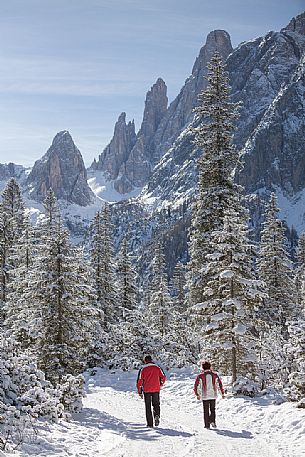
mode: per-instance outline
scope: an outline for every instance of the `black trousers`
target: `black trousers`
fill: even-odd
[[[203,400],[204,421],[205,427],[210,427],[211,422],[212,423],[215,423],[216,419],[216,415],[215,411],[216,401],[215,399],[212,400]]]
[[[145,391],[144,396],[146,415],[147,425],[151,427],[152,425],[153,427],[153,417],[159,416],[160,418],[160,396],[159,392],[146,392]],[[153,408],[153,416],[152,414],[151,405]]]

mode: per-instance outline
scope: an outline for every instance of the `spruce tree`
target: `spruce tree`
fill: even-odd
[[[116,269],[113,251],[112,232],[112,227],[110,217],[109,205],[105,203],[102,211],[97,211],[93,224],[93,234],[91,246],[91,263],[94,274],[94,283],[97,305],[103,317],[103,325],[106,330],[111,323],[115,322],[119,317],[121,313],[118,306],[115,273]]]
[[[33,286],[31,280],[31,271],[33,267],[35,255],[37,255],[37,243],[36,232],[31,223],[29,216],[26,216],[24,222],[24,228],[19,240],[16,241],[11,250],[11,255],[14,265],[10,275],[11,279],[9,291],[7,295],[7,302],[5,306],[5,328],[7,333],[12,336],[21,343],[21,349],[27,349],[33,342],[30,335],[31,333],[29,325],[31,320],[31,291]]]
[[[286,354],[290,361],[290,373],[288,377],[288,387],[286,392],[292,401],[298,401],[298,406],[305,409],[305,318],[304,313],[297,319],[289,323],[288,328],[289,339],[285,347]]]
[[[102,311],[103,321],[104,319],[104,310],[102,310],[102,301],[103,291],[102,293],[103,286],[102,275],[103,251],[102,224],[101,212],[97,211],[95,215],[94,220],[92,226],[92,233],[91,256],[91,262],[93,269],[94,284],[97,302],[98,306]]]
[[[7,184],[2,194],[2,200],[0,204],[0,279],[1,283],[0,296],[0,301],[5,302],[7,298],[7,294],[10,271],[13,267],[13,263],[10,257],[10,251],[13,245],[18,239],[22,233],[24,220],[24,204],[19,186],[15,179],[13,177]]]
[[[236,191],[236,186],[232,179],[232,174],[238,163],[238,154],[232,143],[232,134],[234,127],[233,121],[238,117],[238,105],[231,102],[229,95],[228,77],[225,71],[220,55],[216,51],[208,66],[208,86],[199,96],[199,106],[195,108],[195,118],[194,122],[197,126],[192,129],[195,137],[194,143],[205,152],[198,161],[198,195],[193,207],[190,250],[189,300],[192,305],[202,302],[202,293],[206,277],[205,266],[207,262],[206,257],[210,251],[210,238],[213,231],[222,227],[226,209],[232,206],[232,196]]]
[[[285,246],[285,230],[282,223],[278,218],[279,209],[277,207],[275,194],[273,193],[267,206],[265,220],[261,234],[260,250],[258,264],[259,277],[264,282],[268,296],[264,302],[264,315],[266,322],[270,323],[270,326],[276,326],[279,330],[283,337],[287,337],[287,321],[291,319],[297,311],[297,301],[296,290],[294,281],[292,264]]]
[[[172,319],[172,300],[170,295],[167,275],[166,270],[165,256],[163,250],[162,244],[158,243],[155,250],[155,255],[152,262],[152,273],[150,301],[149,314],[152,327],[163,337],[169,333]]]
[[[122,310],[122,316],[125,321],[128,316],[132,316],[132,312],[137,308],[137,298],[138,294],[136,282],[136,273],[134,267],[133,267],[130,253],[128,251],[128,244],[126,236],[122,241],[121,250],[120,248],[117,264],[117,275],[118,295],[118,299],[119,305]]]
[[[259,277],[263,281],[266,294],[261,313],[261,317],[264,322],[264,331],[261,337],[261,346],[260,361],[266,384],[272,385],[282,386],[288,383],[288,377],[292,363],[285,348],[289,337],[288,326],[290,321],[294,320],[300,311],[296,287],[296,283],[292,266],[286,247],[285,229],[282,222],[278,217],[279,210],[277,207],[275,194],[273,193],[267,206],[265,214],[265,220],[262,226],[260,247],[258,261],[257,260]],[[300,280],[302,268],[299,268],[299,277]],[[301,261],[301,254],[299,253]]]
[[[20,188],[16,180],[12,177],[7,184],[2,194],[2,207],[4,212],[7,216],[9,220],[10,226],[10,239],[13,240],[18,239],[21,233],[23,228],[24,216],[24,202],[22,197]]]
[[[24,266],[25,277],[23,283],[23,290],[18,292],[17,308],[22,312],[13,325],[15,334],[21,335],[31,351],[36,354],[38,365],[46,374],[47,378],[56,384],[68,373],[75,374],[80,372],[86,367],[89,350],[92,344],[92,337],[96,329],[97,314],[93,306],[94,298],[85,261],[79,249],[74,248],[70,243],[68,234],[62,222],[54,194],[50,190],[44,203],[45,207],[45,217],[38,230],[39,242],[35,246],[35,254],[28,269]],[[12,322],[14,313],[10,313],[10,321]]]
[[[177,311],[182,312],[186,311],[186,301],[185,290],[186,286],[185,267],[181,262],[177,262],[173,273],[172,284],[172,291],[174,299],[175,307]]]
[[[40,265],[40,277],[37,284],[40,301],[39,306],[41,314],[41,336],[39,340],[39,364],[43,369],[49,379],[59,381],[67,373],[76,374],[80,372],[86,367],[88,352],[92,338],[92,332],[95,327],[96,314],[93,305],[93,295],[84,266],[84,259],[76,249],[72,247],[69,241],[67,232],[63,227],[60,219],[56,224],[55,229],[45,254],[41,254]]]
[[[248,235],[247,212],[241,208],[238,214],[229,209],[225,217],[223,229],[213,233],[211,244],[215,251],[207,256],[208,261],[209,278],[204,292],[205,300],[202,304],[206,311],[207,317],[205,331],[203,338],[206,352],[219,367],[226,373],[232,373],[233,382],[240,376],[255,378],[258,371],[257,353],[258,349],[257,341],[261,327],[259,315],[262,295],[261,284],[256,279],[253,273],[252,263],[251,246]]]
[[[302,233],[299,238],[298,242],[297,253],[297,263],[295,275],[295,286],[296,286],[298,306],[305,309],[305,233]]]
[[[239,155],[232,143],[234,126],[234,121],[237,117],[238,105],[230,102],[228,79],[220,55],[216,52],[209,65],[207,88],[199,96],[200,105],[195,109],[195,126],[193,130],[196,145],[203,149],[203,154],[198,163],[199,179],[198,194],[193,211],[190,246],[189,291],[190,313],[195,314],[194,324],[201,352],[206,356],[213,357],[213,363],[224,372],[231,375],[234,382],[239,375],[248,375],[254,372],[254,361],[255,346],[253,341],[257,336],[256,321],[256,311],[259,306],[261,295],[259,285],[253,275],[252,261],[247,226],[247,214],[241,202],[243,189],[234,182],[234,173],[240,164]]]

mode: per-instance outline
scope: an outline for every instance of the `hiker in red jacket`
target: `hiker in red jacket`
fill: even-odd
[[[162,385],[164,385],[166,378],[164,373],[162,369],[152,361],[152,357],[149,355],[144,356],[144,366],[139,371],[137,381],[137,387],[139,395],[143,398],[143,393],[144,395],[146,414],[147,426],[151,428],[153,427],[153,416],[154,418],[155,426],[158,426],[160,421],[160,389]],[[151,405],[153,406],[153,414],[152,416]]]
[[[211,370],[211,366],[210,362],[204,361],[202,365],[203,372],[197,376],[194,386],[194,391],[196,396],[198,400],[202,400],[203,402],[204,420],[205,428],[209,429],[211,425],[214,429],[216,426],[216,415],[215,408],[216,404],[217,392],[219,389],[224,399],[224,391],[221,379],[217,373]]]

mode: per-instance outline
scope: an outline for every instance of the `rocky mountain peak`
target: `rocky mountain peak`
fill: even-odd
[[[74,147],[74,143],[72,137],[68,131],[67,130],[63,130],[63,131],[58,132],[55,136],[52,142],[52,146],[56,147],[58,145],[68,144],[71,145],[71,143]]]
[[[214,30],[208,34],[206,41],[201,49],[193,67],[191,76],[186,81],[179,94],[169,107],[159,126],[154,139],[155,145],[155,157],[162,157],[172,145],[182,131],[193,119],[193,108],[198,104],[198,95],[206,86],[207,66],[216,50],[220,53],[224,61],[233,50],[231,42],[230,35],[225,30]]]
[[[113,138],[100,156],[98,160],[93,162],[90,169],[103,171],[107,180],[114,180],[114,188],[119,192],[123,194],[129,192],[135,187],[141,187],[146,183],[151,171],[154,158],[154,150],[153,139],[156,131],[167,109],[168,102],[166,85],[162,78],[158,78],[156,82],[147,93],[146,97],[142,125],[136,136],[134,121],[130,122],[126,125],[126,113],[121,113],[115,125]]]
[[[294,32],[298,33],[302,35],[305,35],[305,12],[303,12],[303,13],[291,19],[291,20],[287,26],[283,29],[281,30],[283,31],[285,30]]]
[[[119,115],[117,123],[119,124],[122,123],[126,124],[126,114],[127,113],[123,112]]]
[[[122,164],[126,162],[133,147],[136,141],[136,137],[134,121],[131,121],[126,124],[126,113],[122,112],[118,118],[114,128],[114,133],[110,142],[99,157],[98,161],[94,161],[90,168],[103,171],[109,180],[115,180],[118,176]]]
[[[123,163],[120,169],[119,178],[114,185],[115,189],[122,194],[129,192],[135,187],[141,187],[145,185],[151,173],[155,161],[154,153],[155,149],[154,144],[154,137],[159,125],[167,110],[168,101],[167,94],[167,87],[162,78],[158,78],[156,82],[146,94],[145,105],[142,124],[135,144],[131,151],[127,161]]]
[[[81,206],[85,206],[94,201],[94,196],[87,183],[87,174],[81,153],[75,145],[73,140],[69,132],[65,130],[58,133],[54,138],[51,146],[43,157],[39,160],[35,162],[34,166],[27,179],[27,185],[31,199],[42,201],[45,197],[48,190],[52,188],[57,198],[65,200],[71,203],[75,203]]]
[[[145,107],[143,116],[143,120],[141,128],[141,134],[145,136],[146,142],[156,131],[160,122],[164,115],[167,109],[168,100],[167,95],[167,87],[165,83],[162,78],[158,78],[156,82],[147,93],[145,103]]]
[[[214,53],[218,51],[225,61],[228,56],[233,50],[231,42],[230,36],[227,31],[221,30],[214,30],[207,35],[206,42],[204,46],[202,47],[193,67],[192,75],[199,77],[202,71],[206,72],[207,65]]]

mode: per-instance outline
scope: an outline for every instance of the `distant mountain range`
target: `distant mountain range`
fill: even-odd
[[[70,204],[70,215],[74,213],[92,215],[93,209],[100,206],[103,199],[118,203],[113,205],[113,217],[130,229],[132,219],[140,220],[144,213],[152,222],[166,209],[171,215],[172,223],[166,222],[168,233],[185,214],[185,209],[196,191],[197,176],[196,162],[201,152],[195,148],[189,127],[193,120],[193,109],[196,105],[198,95],[206,86],[207,65],[215,50],[219,51],[227,65],[232,91],[233,100],[242,102],[240,117],[236,122],[235,143],[242,152],[245,166],[237,178],[245,187],[255,224],[258,219],[258,206],[273,190],[277,193],[283,217],[289,226],[294,226],[299,232],[305,228],[305,14],[301,13],[279,32],[270,32],[262,37],[240,44],[236,49],[232,48],[229,34],[221,29],[210,32],[195,62],[192,72],[174,101],[168,106],[166,83],[160,77],[146,95],[144,114],[140,130],[136,133],[133,121],[126,123],[126,113],[120,114],[110,143],[86,171],[80,152],[67,131],[58,132],[46,154],[36,162],[30,172],[15,164],[0,165],[0,180],[2,187],[9,177],[14,176],[19,180],[29,201],[40,202],[50,186],[67,210]],[[143,234],[143,226],[141,234],[147,242],[151,242],[154,235]],[[182,257],[185,242],[177,252],[175,257]]]

